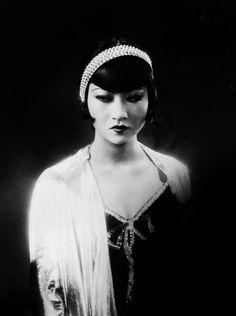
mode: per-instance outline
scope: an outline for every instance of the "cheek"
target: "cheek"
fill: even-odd
[[[87,104],[88,110],[91,116],[91,117],[95,119],[97,116],[99,112],[98,111],[98,105],[97,105],[95,100],[88,97]]]
[[[96,102],[96,100],[92,99],[93,100],[89,99],[91,100],[88,99],[88,104],[87,102],[88,108],[88,110],[91,116],[94,120],[94,123],[103,122],[106,120],[106,109],[104,107],[100,102]]]
[[[87,102],[87,106],[89,113],[93,118],[94,116],[93,117],[94,112],[93,114],[94,110],[93,112],[94,108],[93,103],[91,101],[89,97],[88,96]]]
[[[149,101],[145,102],[145,104],[143,108],[142,109],[142,114],[145,118],[148,110],[148,102]]]
[[[133,117],[135,121],[139,122],[145,120],[148,108],[148,102],[145,102],[145,104],[143,104],[137,107],[132,110],[132,117]]]

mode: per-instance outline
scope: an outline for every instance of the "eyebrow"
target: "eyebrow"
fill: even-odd
[[[134,89],[127,92],[128,93],[142,92],[144,93],[145,92],[145,88],[141,87],[140,88]]]
[[[90,90],[93,91],[100,89],[99,87],[94,87],[94,88]]]
[[[132,93],[138,91],[146,92],[145,91],[145,87],[139,87],[141,88],[137,88],[123,93]],[[101,90],[105,92],[110,92],[107,90],[105,90],[99,87],[95,87],[91,89],[91,92],[98,90]]]
[[[139,90],[144,91],[145,91],[145,88],[143,87],[139,87],[141,88],[137,88],[130,91],[132,92],[133,91],[141,91]]]

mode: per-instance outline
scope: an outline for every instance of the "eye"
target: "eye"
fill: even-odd
[[[97,99],[102,102],[106,103],[111,102],[112,98],[111,96],[107,95],[97,95],[96,98]]]
[[[127,101],[133,103],[135,103],[141,101],[143,97],[143,94],[133,94],[135,95],[131,95],[127,96]]]

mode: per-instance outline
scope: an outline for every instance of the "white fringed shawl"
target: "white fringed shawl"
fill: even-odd
[[[89,164],[89,145],[75,154],[54,166],[45,170],[36,182],[31,203],[29,217],[29,230],[30,258],[31,262],[36,261],[38,270],[39,285],[44,307],[45,316],[61,315],[80,316],[116,316],[116,311],[108,250],[106,226],[103,203]],[[145,146],[140,144],[146,154],[167,176],[168,182],[172,191],[180,202],[184,202],[190,196],[190,185],[187,167],[174,158],[154,151]],[[52,300],[61,302],[60,309],[53,306]],[[57,290],[61,286],[64,295],[59,296]],[[53,284],[54,291],[50,290],[50,284]]]

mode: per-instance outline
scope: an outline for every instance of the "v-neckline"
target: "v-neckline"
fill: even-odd
[[[163,171],[150,156],[143,146],[142,147],[140,143],[141,150],[142,149],[146,155],[154,165],[157,168],[158,172],[162,172],[165,176],[166,180],[160,188],[150,197],[148,199],[138,210],[131,218],[127,218],[117,213],[118,212],[107,207],[102,196],[101,192],[90,162],[91,158],[90,148],[91,144],[90,143],[87,147],[88,153],[87,163],[95,186],[99,195],[101,201],[105,212],[113,216],[119,220],[119,221],[124,222],[126,223],[131,221],[135,221],[153,204],[160,196],[165,190],[169,184],[167,176]]]
[[[159,198],[168,186],[168,182],[165,182],[160,189],[153,194],[143,205],[135,214],[133,217],[129,218],[127,218],[117,213],[116,211],[109,208],[105,206],[105,212],[114,217],[121,222],[126,223],[127,223],[131,221],[137,221],[152,204]]]

